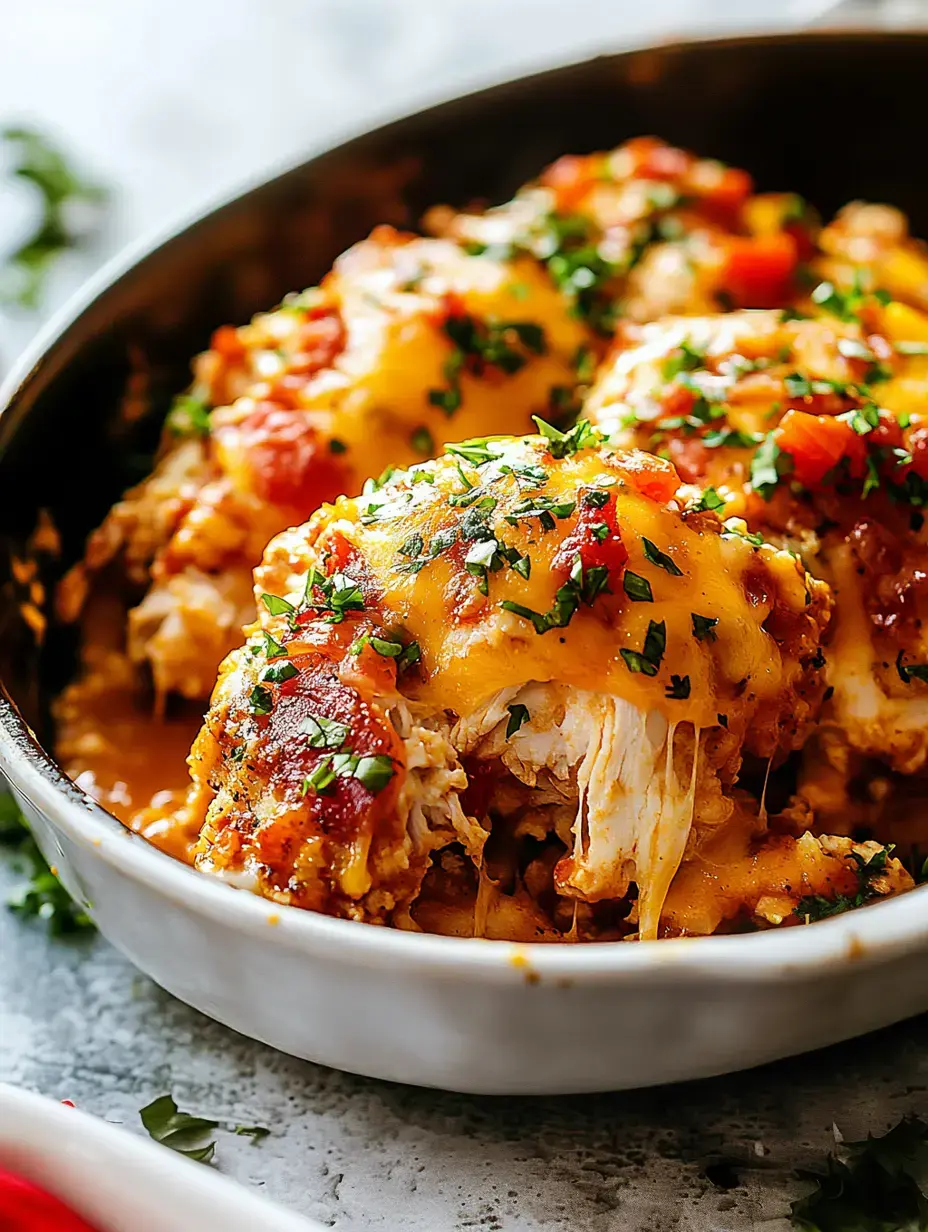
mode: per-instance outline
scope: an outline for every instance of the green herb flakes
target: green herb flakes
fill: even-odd
[[[166,426],[169,432],[176,437],[194,437],[205,438],[210,435],[211,422],[209,405],[200,399],[188,394],[183,394],[175,398],[167,415]]]
[[[620,653],[628,669],[632,672],[652,677],[657,675],[666,647],[666,625],[664,621],[658,622],[650,621],[641,653],[621,647]]]
[[[307,735],[309,747],[331,749],[341,748],[350,733],[349,726],[321,715],[309,715],[300,722],[297,731]]]
[[[691,613],[691,618],[693,630],[693,635],[700,641],[716,641],[715,625],[716,627],[720,619],[714,617],[708,617],[695,613]]]
[[[254,715],[259,716],[264,716],[270,713],[273,707],[273,696],[269,689],[261,685],[255,685],[249,696],[248,703],[249,708]]]
[[[653,602],[653,592],[650,582],[645,578],[631,571],[626,569],[623,576],[623,589],[628,598],[636,602]]]
[[[537,416],[532,416],[540,434],[545,437],[548,450],[554,458],[560,459],[574,454],[583,449],[599,447],[603,440],[601,434],[586,420],[580,420],[568,431],[562,432]]]
[[[683,576],[683,572],[677,565],[670,556],[663,552],[650,540],[643,537],[642,542],[645,558],[654,565],[663,569],[673,576]]]
[[[530,720],[530,715],[526,706],[522,704],[514,704],[507,707],[510,717],[507,724],[506,731],[506,738],[509,739],[520,729],[522,725]]]

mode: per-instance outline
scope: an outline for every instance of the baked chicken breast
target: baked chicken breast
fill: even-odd
[[[824,696],[820,642],[832,606],[828,586],[809,577],[796,557],[677,497],[678,478],[671,464],[637,451],[614,451],[583,421],[567,434],[473,440],[318,511],[308,523],[273,539],[255,576],[259,616],[245,645],[228,656],[190,760],[193,785],[178,819],[189,835],[197,868],[279,901],[356,919],[487,935],[521,935],[659,935],[664,901],[679,866],[732,824],[763,832],[763,806],[739,800],[736,785],[744,757],[768,765],[802,742]]]
[[[709,493],[701,498],[724,514],[743,515],[751,529],[799,553],[810,572],[832,584],[837,609],[823,648],[828,694],[818,733],[807,751],[803,790],[823,826],[873,824],[887,793],[886,768],[908,775],[924,770],[928,756],[928,539],[923,511],[928,493],[928,317],[900,302],[831,285],[812,314],[742,312],[697,319],[674,319],[623,332],[588,401],[587,414],[615,443],[653,448],[675,462],[683,479]]]

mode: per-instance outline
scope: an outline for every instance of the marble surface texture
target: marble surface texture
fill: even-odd
[[[491,1100],[423,1092],[343,1075],[289,1059],[213,1023],[161,992],[100,939],[50,940],[43,929],[0,910],[0,1078],[61,1098],[141,1132],[137,1109],[170,1088],[184,1108],[231,1122],[268,1125],[274,1133],[260,1144],[220,1132],[217,1165],[221,1170],[340,1231],[440,1232],[476,1228],[505,1232],[699,1232],[786,1231],[788,1202],[803,1190],[792,1171],[833,1147],[833,1121],[851,1138],[881,1131],[907,1111],[928,1112],[928,1021],[922,1020],[816,1055],[735,1077],[662,1090],[579,1099]],[[110,221],[96,244],[58,269],[44,310],[53,310],[102,257],[257,172],[324,144],[330,135],[467,85],[541,63],[688,29],[815,19],[826,5],[815,0],[718,2],[595,0],[476,0],[233,0],[34,0],[28,5],[0,0],[0,123],[33,122],[56,135],[78,160],[115,189]],[[0,373],[13,361],[40,318],[0,316]],[[0,243],[26,224],[30,202],[0,190]],[[0,863],[0,894],[13,879]]]

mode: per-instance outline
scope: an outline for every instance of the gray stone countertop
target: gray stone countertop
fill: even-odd
[[[739,1076],[655,1091],[569,1099],[482,1099],[419,1091],[348,1076],[296,1061],[238,1036],[168,997],[99,938],[49,939],[42,928],[0,910],[0,1078],[63,1099],[142,1133],[137,1109],[169,1089],[184,1108],[228,1122],[268,1125],[274,1133],[259,1144],[219,1131],[219,1170],[341,1231],[434,1232],[475,1227],[509,1232],[733,1232],[750,1229],[784,1232],[789,1200],[802,1190],[792,1173],[833,1147],[833,1121],[851,1138],[882,1131],[906,1112],[928,1111],[927,1019],[825,1052]],[[153,226],[160,226],[249,175],[325,143],[326,136],[458,88],[530,65],[692,28],[815,18],[825,0],[698,2],[686,0],[571,0],[569,23],[559,0],[282,0],[258,6],[249,0],[36,0],[27,5],[0,0],[0,123],[31,122],[54,135],[84,165],[116,189],[109,224],[96,246],[59,268],[44,309],[54,309],[100,259]],[[37,318],[0,317],[0,373],[36,328]],[[0,193],[0,236],[12,235],[27,217],[29,202]],[[0,864],[0,894],[12,885],[12,874]]]

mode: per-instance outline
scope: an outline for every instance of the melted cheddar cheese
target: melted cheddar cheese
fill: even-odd
[[[260,623],[249,646],[228,658],[192,759],[193,784],[180,824],[200,827],[197,866],[277,897],[361,918],[383,918],[414,903],[433,851],[461,842],[480,871],[500,792],[522,791],[543,837],[558,830],[564,808],[573,811],[562,858],[551,870],[554,894],[589,904],[620,901],[635,883],[639,933],[656,937],[664,898],[690,843],[723,824],[733,810],[728,792],[744,751],[774,759],[800,741],[821,700],[816,654],[830,604],[827,588],[809,578],[794,557],[747,538],[739,525],[683,510],[674,498],[678,480],[671,466],[645,454],[613,452],[583,423],[569,433],[522,439],[485,438],[450,447],[445,457],[396,474],[357,498],[342,498],[271,542],[255,577]],[[377,758],[385,779],[352,802],[349,817],[341,780],[357,770]],[[475,766],[498,779],[481,804],[473,798]],[[436,799],[423,782],[438,769],[446,791]]]

